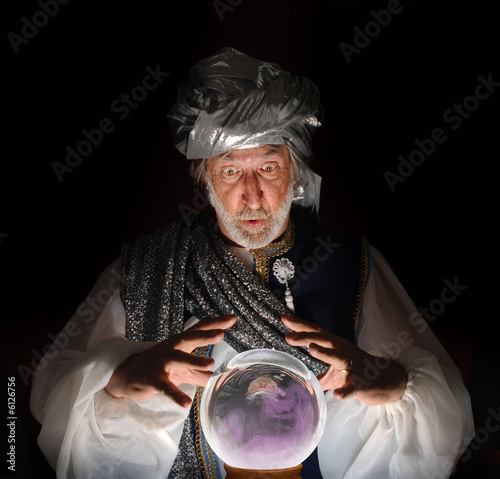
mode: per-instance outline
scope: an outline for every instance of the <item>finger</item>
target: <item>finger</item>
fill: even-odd
[[[323,391],[327,391],[331,389],[332,388],[331,383],[329,377],[329,372],[328,370],[323,373],[317,376],[318,381]]]
[[[220,329],[224,330],[229,328],[235,324],[237,320],[237,316],[235,314],[226,315],[214,318],[208,320],[204,320],[197,323],[190,328],[190,330],[207,330]]]
[[[328,347],[332,348],[335,347],[331,338],[323,333],[317,332],[292,332],[286,334],[285,338],[287,342],[291,345],[296,346],[301,346],[310,347],[312,343],[318,344],[324,347]]]
[[[280,317],[284,325],[293,331],[298,332],[318,332],[323,331],[317,324],[299,319],[295,317],[285,314]]]
[[[309,349],[309,353],[314,357],[330,365],[339,372],[343,370],[349,369],[352,365],[351,361],[340,351],[329,347],[323,347],[315,343],[311,343]]]
[[[190,373],[192,373],[192,379],[191,383],[196,385],[198,386],[205,387],[209,380],[212,376],[213,375],[212,371],[200,371],[194,370]]]
[[[203,347],[221,342],[224,337],[224,331],[220,329],[200,330],[193,330],[189,329],[165,341],[164,343],[169,349],[174,348],[186,352],[190,352],[199,347]]]
[[[208,371],[212,369],[215,363],[212,357],[198,356],[179,349],[169,351],[165,358],[164,369],[165,373],[179,368],[192,370],[193,369],[197,370]]]
[[[328,333],[329,334],[321,333],[297,333],[294,332],[285,334],[285,339],[287,343],[293,346],[300,347],[300,346],[310,348],[316,346],[324,349],[335,350],[339,350],[343,349],[342,341],[338,341],[338,339],[335,335]]]
[[[165,396],[180,406],[186,408],[190,407],[192,403],[192,399],[169,381],[161,382],[156,386],[157,390]]]
[[[199,322],[190,328],[174,337],[175,339],[173,342],[176,348],[179,349],[190,352],[199,347],[202,347],[217,343],[222,341],[224,337],[224,330],[233,326],[237,320],[237,316],[233,314]]]
[[[353,396],[357,391],[356,386],[352,383],[348,383],[343,386],[339,388],[336,388],[333,392],[334,397],[338,400],[344,400],[349,398]]]

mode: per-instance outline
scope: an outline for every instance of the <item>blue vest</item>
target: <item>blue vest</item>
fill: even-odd
[[[369,261],[366,240],[358,236],[337,233],[317,225],[295,219],[295,239],[294,246],[280,257],[288,258],[295,267],[294,277],[287,282],[292,293],[296,316],[302,319],[316,323],[324,329],[349,340],[355,342],[364,291],[367,278]],[[280,283],[272,272],[272,267],[277,258],[272,258],[270,262],[269,287],[273,294],[284,302],[286,285]]]
[[[296,317],[316,323],[322,328],[353,342],[357,340],[357,330],[369,268],[368,246],[365,239],[358,236],[336,233],[320,226],[295,219],[295,239],[294,246],[280,257],[271,259],[269,266],[269,287],[275,296],[284,301],[286,286],[278,281],[272,270],[274,262],[280,258],[288,258],[295,267],[294,277],[287,282],[292,293]],[[322,479],[316,449],[303,463],[301,479]]]

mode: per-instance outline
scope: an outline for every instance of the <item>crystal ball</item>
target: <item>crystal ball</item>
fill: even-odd
[[[200,421],[206,439],[217,456],[230,466],[248,469],[279,469],[293,467],[301,463],[313,452],[319,441],[324,429],[326,410],[323,391],[314,374],[298,359],[286,353],[268,349],[257,349],[238,354],[215,371],[205,387],[200,406]]]

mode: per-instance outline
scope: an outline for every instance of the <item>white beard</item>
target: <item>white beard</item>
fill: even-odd
[[[242,212],[231,215],[219,198],[212,185],[209,178],[207,178],[208,193],[208,197],[217,214],[218,218],[222,223],[230,238],[239,245],[251,249],[255,249],[260,248],[269,244],[279,236],[283,229],[288,217],[292,203],[293,195],[293,179],[291,179],[288,187],[287,194],[285,198],[274,215],[267,211],[262,207],[256,210],[246,207]],[[250,229],[245,226],[243,221],[247,219],[264,219],[265,224],[257,230]]]

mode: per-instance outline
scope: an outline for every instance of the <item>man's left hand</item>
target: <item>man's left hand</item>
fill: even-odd
[[[288,315],[282,315],[282,323],[293,331],[285,336],[288,345],[307,347],[311,355],[331,366],[326,372],[317,377],[324,391],[332,389],[335,399],[342,400],[353,397],[369,405],[378,405],[398,400],[403,394],[406,388],[407,379],[405,371],[395,362],[387,358],[382,360],[368,353],[349,341],[322,329],[318,325],[298,319]],[[367,365],[371,374],[367,375]],[[377,367],[376,364],[382,364],[384,367]]]

